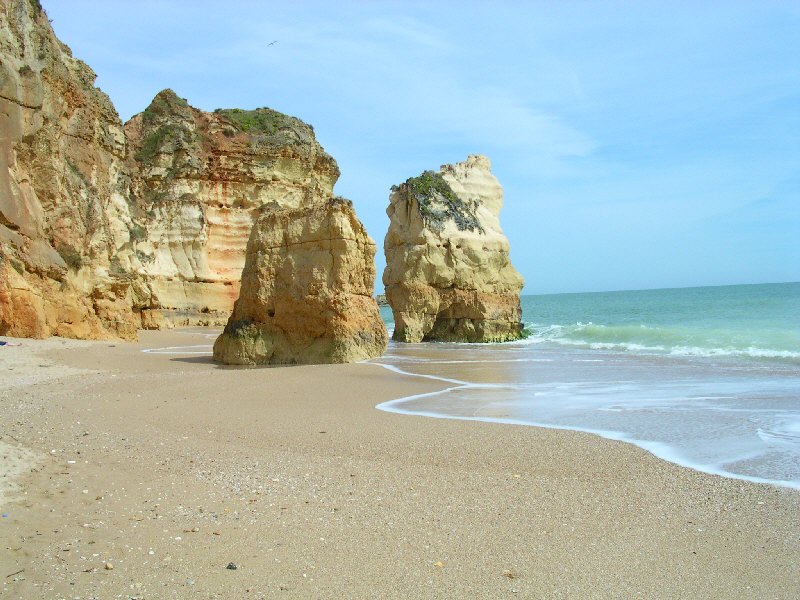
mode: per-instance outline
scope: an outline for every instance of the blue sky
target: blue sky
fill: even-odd
[[[488,155],[506,194],[501,221],[512,245],[512,260],[526,280],[526,294],[800,280],[800,34],[800,2],[742,2],[315,2],[42,0],[58,36],[98,73],[97,85],[111,96],[123,120],[144,109],[157,92],[169,86],[199,109],[268,106],[312,123],[321,143],[336,159],[343,173],[335,192],[353,199],[360,218],[378,244],[378,279],[383,268],[382,243],[388,221],[385,212],[390,186],[424,170],[480,153]]]

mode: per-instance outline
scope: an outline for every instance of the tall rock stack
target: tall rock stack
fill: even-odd
[[[125,168],[125,138],[120,120],[109,98],[94,86],[95,74],[56,38],[46,16],[36,0],[16,0],[0,3],[0,334],[24,337],[45,337],[56,335],[94,339],[109,337],[134,338],[137,330],[129,296],[130,240],[129,178]]]
[[[427,171],[393,188],[387,213],[391,221],[384,245],[387,264],[383,276],[387,299],[393,311],[395,324],[393,339],[405,342],[434,341],[497,342],[519,339],[523,334],[519,294],[525,282],[510,262],[508,241],[500,228],[499,215],[503,201],[503,189],[491,172],[489,158],[472,154],[465,162],[442,166],[439,172]]]
[[[386,348],[388,336],[373,295],[375,245],[356,216],[351,202],[340,198],[332,198],[323,203],[286,209],[276,206],[266,209],[253,228],[248,244],[240,296],[224,331],[214,344],[214,359],[228,364],[285,364],[353,362],[379,356]]]
[[[245,257],[245,248],[258,208],[273,202],[290,209],[329,199],[339,174],[338,165],[316,141],[312,127],[297,119],[267,108],[253,110],[221,109],[211,113],[195,109],[169,89],[159,93],[146,110],[135,116],[124,126],[130,146],[129,163],[133,178],[132,190],[135,202],[137,278],[141,281],[134,309],[140,311],[144,328],[196,325],[224,325],[239,294],[239,284]]]

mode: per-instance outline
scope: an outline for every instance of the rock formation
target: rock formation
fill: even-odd
[[[159,93],[145,111],[133,117],[124,127],[130,144],[129,160],[136,208],[135,250],[139,265],[137,275],[143,285],[144,296],[137,298],[144,328],[178,325],[224,325],[239,294],[239,284],[245,257],[245,249],[257,209],[273,201],[286,209],[321,202],[330,197],[339,173],[336,163],[316,141],[312,127],[297,119],[266,108],[254,110],[220,109],[210,114],[193,108],[169,89]]]
[[[383,277],[387,299],[393,311],[395,324],[393,339],[406,342],[437,341],[495,342],[522,338],[521,312],[519,295],[524,281],[510,262],[508,242],[500,227],[499,216],[503,200],[502,187],[490,171],[490,160],[484,156],[472,155],[465,162],[442,166],[439,172],[427,171],[393,188],[387,213],[391,221],[384,245],[387,265]]]
[[[37,0],[5,0],[0,3],[0,334],[27,337],[136,338],[136,329],[201,324],[224,325],[237,298],[247,239],[258,207],[273,202],[288,208],[321,203],[329,198],[340,171],[335,162],[316,141],[312,128],[299,120],[265,108],[249,111],[234,109],[206,113],[193,108],[168,89],[158,94],[146,110],[130,120],[124,128],[109,98],[94,86],[95,74],[56,38]]]
[[[295,208],[269,207],[255,223],[248,243],[240,296],[225,330],[214,345],[214,360],[230,364],[275,364],[352,362],[380,356],[386,348],[388,336],[373,295],[375,245],[357,218],[350,202],[340,198],[332,198],[326,202]]]
[[[0,334],[25,337],[46,337],[52,335],[83,338],[136,337],[136,322],[131,311],[129,178],[125,166],[125,139],[121,122],[108,97],[92,85],[96,76],[87,65],[71,56],[70,49],[57,40],[37,0],[16,0],[0,2]]]

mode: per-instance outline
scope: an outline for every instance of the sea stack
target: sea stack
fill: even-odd
[[[225,329],[214,345],[214,360],[228,364],[300,364],[353,362],[379,356],[386,348],[388,336],[373,295],[375,245],[356,216],[350,201],[340,198],[332,198],[323,203],[287,209],[276,205],[266,208],[255,224],[248,243],[240,295]]]
[[[518,339],[523,336],[519,295],[525,281],[510,262],[508,241],[500,228],[499,215],[503,201],[503,189],[491,172],[489,158],[479,155],[470,155],[465,162],[442,166],[438,172],[427,171],[392,188],[387,213],[391,222],[384,243],[386,266],[383,276],[387,300],[393,311],[395,326],[393,339],[404,342],[437,341],[482,342],[500,342]]]
[[[287,209],[327,200],[340,173],[336,162],[317,142],[312,127],[298,119],[267,108],[251,110],[221,109],[209,113],[196,109],[169,88],[157,94],[147,109],[124,124],[130,148],[128,161],[135,204],[135,226],[133,230],[138,286],[133,309],[140,313],[142,328],[156,328],[193,325],[225,325],[237,298],[248,238],[260,206],[274,202]]]

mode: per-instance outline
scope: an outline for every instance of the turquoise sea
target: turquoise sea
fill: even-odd
[[[385,356],[372,362],[415,376],[432,377],[450,383],[444,392],[395,400],[379,406],[383,410],[444,418],[473,419],[588,431],[641,446],[664,459],[705,472],[800,488],[800,283],[785,283],[597,293],[522,296],[523,319],[531,335],[524,341],[501,344],[402,344],[392,342]],[[390,330],[393,326],[389,308],[381,310]]]

